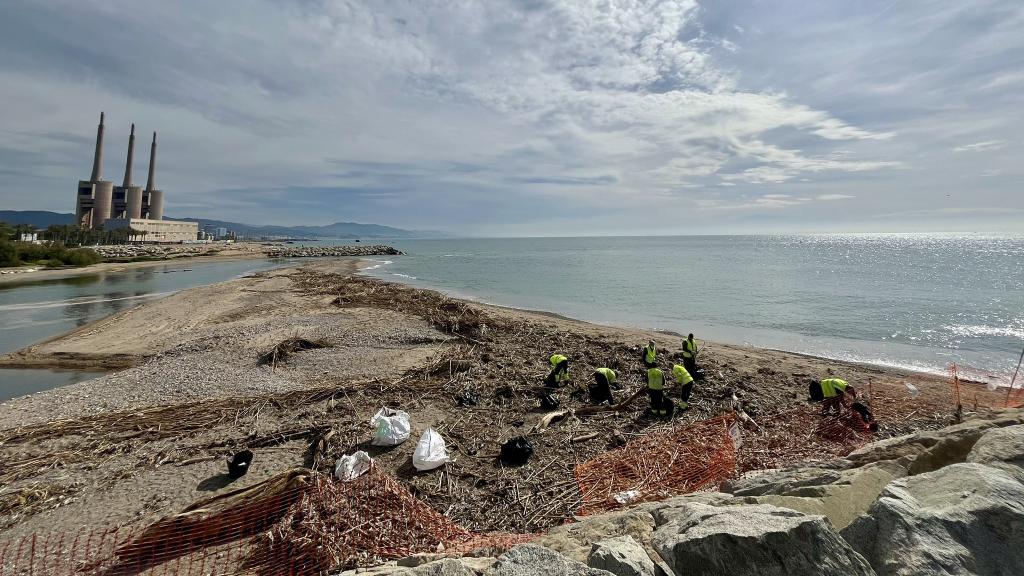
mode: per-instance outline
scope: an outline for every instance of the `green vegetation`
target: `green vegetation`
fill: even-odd
[[[79,246],[86,241],[94,239],[120,238],[123,243],[134,231],[130,230],[100,231],[91,231],[69,226],[52,226],[39,236],[49,241],[39,243],[18,241],[22,234],[35,232],[33,227],[25,225],[14,226],[0,221],[0,267],[19,266],[25,264],[34,264],[50,267],[69,266],[85,266],[97,263],[102,260],[98,253],[88,248],[69,248],[66,242],[72,242]]]

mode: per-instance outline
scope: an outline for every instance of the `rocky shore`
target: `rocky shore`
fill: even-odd
[[[427,575],[465,576],[486,575],[566,574],[596,576],[679,576],[694,574],[714,576],[809,575],[909,576],[925,574],[1024,575],[1024,414],[1021,409],[990,412],[940,430],[916,433],[869,444],[845,457],[824,464],[755,472],[720,487],[721,491],[697,493],[639,505],[629,510],[579,519],[495,557],[442,558],[438,555],[413,556],[371,569],[342,572],[344,576],[360,573],[368,576]]]
[[[321,246],[281,247],[271,248],[266,251],[267,258],[301,258],[324,257],[356,257],[385,255],[390,256],[403,255],[404,253],[386,245],[350,245],[346,246]]]

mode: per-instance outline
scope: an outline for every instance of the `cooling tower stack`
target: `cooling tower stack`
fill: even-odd
[[[163,192],[155,189],[154,176],[155,171],[156,143],[156,132],[154,132],[152,141],[147,184],[144,195],[147,199],[148,213],[147,218],[154,220],[162,220],[164,204]]]
[[[104,128],[104,113],[101,111],[100,122],[98,126],[92,174],[89,181],[79,181],[76,202],[76,213],[77,223],[81,226],[89,228],[96,228],[102,225],[111,215],[113,196],[113,182],[102,180],[102,163]]]
[[[99,228],[109,219],[139,219],[162,220],[164,204],[163,192],[155,188],[156,132],[153,136],[147,184],[145,189],[134,185],[132,181],[135,137],[135,124],[131,125],[123,185],[115,187],[112,182],[102,180],[103,142],[105,126],[105,115],[101,112],[100,121],[97,131],[93,168],[91,178],[86,181],[79,181],[76,202],[77,225],[87,228]]]

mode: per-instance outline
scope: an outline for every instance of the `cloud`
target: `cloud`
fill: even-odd
[[[959,146],[954,148],[954,152],[977,151],[984,151],[997,150],[1003,148],[1007,145],[1007,142],[1002,140],[990,140]]]
[[[352,0],[250,1],[41,0],[11,4],[0,22],[0,95],[5,141],[0,153],[0,201],[5,207],[70,209],[74,181],[88,172],[96,112],[108,111],[107,174],[119,173],[128,122],[162,133],[159,175],[172,214],[278,221],[282,224],[352,220],[485,233],[495,227],[546,232],[552,223],[542,205],[565,202],[609,226],[673,226],[692,211],[711,211],[707,226],[730,225],[717,206],[827,210],[821,203],[858,196],[848,209],[860,217],[916,206],[947,190],[956,175],[1001,171],[976,192],[990,202],[1018,202],[1006,183],[1022,175],[1016,166],[979,164],[984,155],[961,154],[945,165],[937,152],[1012,140],[1022,127],[1012,112],[1018,65],[1008,57],[1024,46],[1015,29],[1023,13],[1014,2],[938,3],[926,6],[896,3],[879,19],[877,7],[807,7],[800,3],[699,3],[695,0],[577,0],[386,3]]]

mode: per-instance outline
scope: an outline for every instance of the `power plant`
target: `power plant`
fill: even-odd
[[[135,240],[153,242],[178,242],[196,240],[199,224],[191,222],[163,221],[164,197],[162,190],[155,189],[156,132],[153,133],[146,189],[133,185],[132,178],[135,137],[135,124],[131,125],[124,178],[121,186],[114,186],[112,182],[102,179],[103,146],[105,114],[101,112],[97,133],[92,174],[90,180],[78,182],[76,202],[76,223],[81,227],[93,229],[101,228],[112,229],[126,227],[142,233]]]

